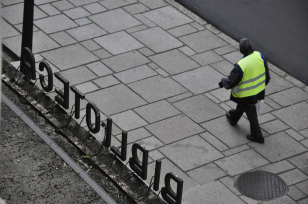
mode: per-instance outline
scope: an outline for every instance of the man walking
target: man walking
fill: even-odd
[[[265,96],[265,86],[269,83],[270,77],[266,59],[261,53],[252,49],[252,43],[247,39],[245,38],[240,41],[240,52],[245,56],[236,63],[228,78],[223,78],[219,84],[220,88],[232,89],[231,92],[231,96],[230,100],[234,101],[237,105],[236,110],[233,109],[226,113],[226,116],[232,126],[236,125],[239,120],[244,112],[245,112],[247,116],[250,123],[250,128],[251,134],[247,135],[247,139],[255,142],[263,144],[264,140],[259,124],[255,105],[259,100],[263,100]]]

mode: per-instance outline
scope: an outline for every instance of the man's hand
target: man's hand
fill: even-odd
[[[218,84],[220,88],[223,88],[223,86],[222,82],[219,82]]]

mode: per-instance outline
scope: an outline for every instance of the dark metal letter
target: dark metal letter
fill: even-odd
[[[141,146],[140,144],[135,143],[132,147],[132,156],[129,160],[129,163],[132,170],[136,172],[136,174],[140,176],[143,180],[146,180],[147,178],[148,157],[148,153],[149,151]],[[140,161],[137,154],[137,149],[139,149],[143,154],[143,159],[142,164]]]
[[[63,108],[68,109],[69,109],[69,81],[65,78],[59,73],[58,72],[54,74],[56,78],[60,80],[64,85],[64,93],[60,90],[55,89],[55,91],[58,95],[55,98],[55,99]]]
[[[99,110],[93,102],[91,102],[87,104],[86,109],[86,121],[88,129],[93,133],[98,133],[100,130],[100,114]],[[92,129],[91,116],[91,110],[92,108],[95,114],[95,127],[93,128]]]
[[[44,91],[47,92],[51,91],[53,88],[53,74],[51,69],[48,63],[44,61],[42,62],[40,62],[39,66],[39,70],[42,71],[44,71],[44,67],[47,71],[48,77],[48,85],[46,85],[44,77],[44,75],[42,74],[39,75],[40,83]]]
[[[160,190],[159,189],[160,176],[161,172],[161,160],[156,160],[155,172],[154,177],[154,185],[153,189],[156,191]]]
[[[182,199],[183,185],[183,180],[175,175],[174,173],[167,173],[165,176],[165,188],[164,186],[161,190],[161,192],[163,199],[169,203],[176,204],[181,204]],[[177,192],[175,193],[172,189],[170,185],[170,181],[171,179],[175,181],[177,184]]]
[[[35,61],[32,51],[28,47],[24,47],[22,50],[20,65],[21,71],[24,75],[33,80],[37,79],[36,78],[36,74]]]
[[[125,161],[127,156],[127,132],[122,132],[122,138],[121,147],[121,151],[117,149],[117,148],[113,146],[111,147],[111,151],[123,161]]]
[[[104,121],[102,122],[102,126],[105,127],[106,137],[104,142],[103,145],[108,148],[111,146],[111,142],[112,126],[112,120],[109,116],[107,119],[107,123],[106,125]]]
[[[80,99],[85,99],[85,94],[84,94],[78,90],[75,86],[71,86],[70,88],[75,94],[75,118],[78,119],[80,118]]]

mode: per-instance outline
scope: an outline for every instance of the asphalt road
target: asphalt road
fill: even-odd
[[[234,0],[230,1],[224,0],[175,0],[229,36],[238,41],[244,37],[248,38],[252,41],[254,49],[262,52],[269,61],[284,71],[308,85],[308,0]]]

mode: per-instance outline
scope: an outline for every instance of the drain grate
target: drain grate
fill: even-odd
[[[237,189],[244,195],[250,198],[257,200],[271,200],[277,198],[281,196],[285,193],[286,189],[286,185],[283,180],[279,177],[271,173],[267,172],[258,171],[256,172],[252,172],[246,173],[242,175],[237,179],[236,184]]]

